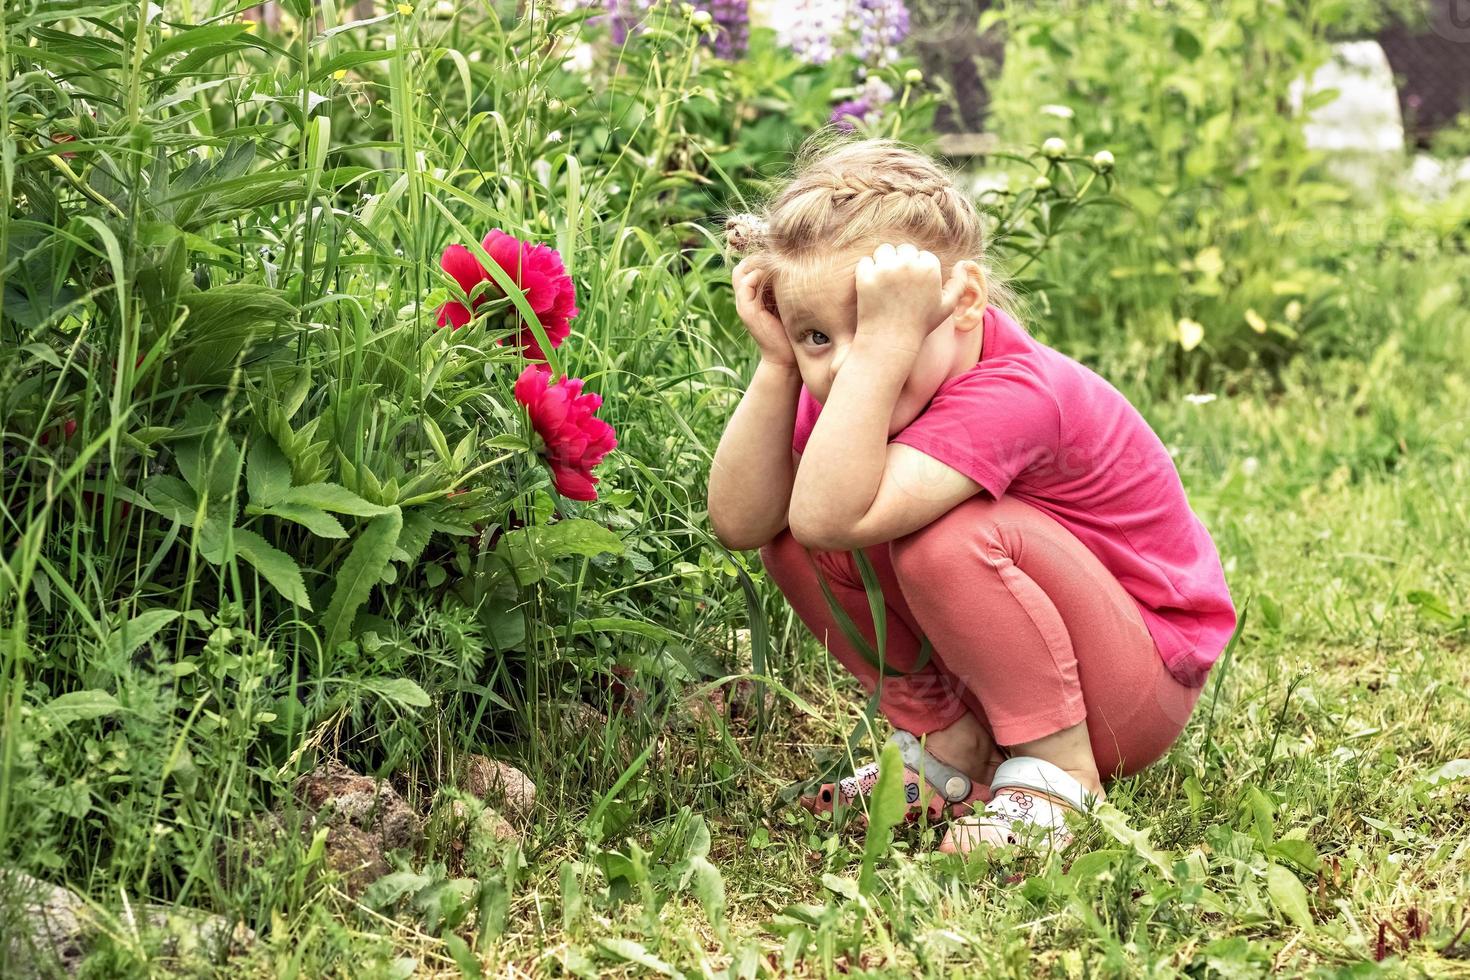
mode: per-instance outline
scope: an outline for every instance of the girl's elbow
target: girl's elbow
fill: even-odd
[[[709,514],[709,522],[715,538],[727,549],[733,551],[756,551],[771,542],[780,532],[781,528],[776,528],[768,533],[765,529],[760,529],[728,524],[717,511],[711,510]]]
[[[792,537],[800,544],[809,549],[820,551],[840,551],[849,549],[846,538],[839,528],[820,518],[792,513],[789,526]]]

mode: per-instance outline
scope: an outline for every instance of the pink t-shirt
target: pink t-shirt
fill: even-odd
[[[971,477],[997,499],[1007,492],[1048,514],[1078,537],[1115,576],[1134,599],[1169,671],[1183,683],[1199,687],[1235,629],[1236,617],[1217,550],[1206,528],[1189,506],[1180,477],[1166,448],[1138,411],[1116,388],[1089,368],[1034,339],[1007,314],[992,306],[986,309],[981,357],[977,365],[943,383],[924,412],[890,440],[908,445]],[[803,385],[798,405],[793,448],[803,452],[821,409]]]

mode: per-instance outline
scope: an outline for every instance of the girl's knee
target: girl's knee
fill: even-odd
[[[977,494],[958,505],[929,524],[891,542],[890,553],[899,580],[917,582],[933,576],[936,569],[950,568],[958,557],[981,557],[981,565],[988,564],[988,557],[999,544],[995,529],[1001,503],[987,494]]]
[[[782,530],[776,537],[758,550],[764,567],[768,573],[780,574],[780,570],[796,567],[804,567],[806,560],[804,547],[797,542],[788,528]]]

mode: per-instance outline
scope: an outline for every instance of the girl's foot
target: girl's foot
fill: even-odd
[[[1064,849],[1074,837],[1064,820],[1068,812],[1087,812],[1103,798],[1100,791],[1093,792],[1060,767],[1036,757],[1014,756],[998,766],[991,788],[991,800],[980,812],[957,818],[939,848],[942,852],[967,854],[977,847],[1005,848],[1018,846],[1034,850]]]
[[[973,812],[974,805],[988,798],[987,783],[930,752],[909,732],[897,730],[891,739],[899,745],[905,764],[905,795],[908,806],[906,818],[911,821],[923,815],[932,823]],[[871,794],[877,782],[879,771],[878,763],[869,763],[837,782],[824,784],[816,793],[800,798],[802,805],[812,813],[824,813],[847,809],[863,809],[862,800]],[[987,776],[993,771],[1000,758],[997,750],[995,759],[977,767]],[[930,747],[934,744],[931,734],[927,739]]]

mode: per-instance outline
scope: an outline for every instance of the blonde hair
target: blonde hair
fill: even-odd
[[[727,245],[732,252],[767,257],[771,287],[795,265],[805,265],[825,256],[890,240],[908,241],[937,255],[946,274],[956,261],[971,259],[984,269],[990,303],[1014,315],[1019,309],[1018,297],[996,274],[986,254],[983,221],[972,200],[958,186],[954,173],[913,147],[887,137],[853,137],[834,130],[822,130],[807,139],[798,152],[795,165],[783,187],[758,211],[729,215],[725,221]]]

